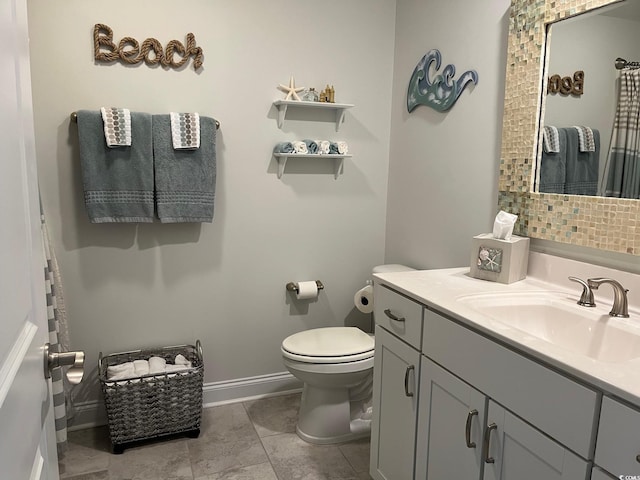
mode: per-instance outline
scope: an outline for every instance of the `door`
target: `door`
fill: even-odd
[[[455,479],[480,480],[482,472],[482,444],[487,398],[480,392],[442,368],[423,355],[421,361],[420,398],[416,454],[416,479],[425,480]]]
[[[30,78],[26,0],[0,0],[0,44],[4,46],[2,64],[0,71],[0,466],[2,478],[11,480],[36,479],[54,480],[58,478],[50,383],[44,379],[43,348],[48,339],[44,277],[44,258],[40,226]]]
[[[420,353],[382,328],[377,328],[375,338],[374,378],[373,391],[373,411],[371,445],[370,474],[375,480],[412,480],[414,476],[414,461],[418,398],[418,386]]]
[[[520,419],[490,399],[485,434],[488,441],[485,453],[484,480],[586,480],[590,471],[590,467],[588,463],[564,447]]]

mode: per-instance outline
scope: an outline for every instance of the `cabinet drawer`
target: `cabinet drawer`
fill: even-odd
[[[583,457],[587,459],[591,458],[593,445],[592,433],[599,399],[598,393],[538,363],[511,350],[504,346],[430,310],[425,310],[424,321],[423,351],[427,356],[511,411]]]
[[[611,473],[617,478],[621,476],[640,476],[640,439],[639,435],[640,429],[640,412],[635,410],[607,397],[603,398],[596,448],[595,463]]]
[[[383,327],[389,332],[411,345],[417,349],[421,349],[422,329],[422,316],[423,306],[416,302],[388,288],[378,284],[374,284],[374,316],[376,324]]]

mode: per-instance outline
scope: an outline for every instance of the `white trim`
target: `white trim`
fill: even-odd
[[[203,385],[203,407],[207,408],[222,405],[247,401],[293,393],[299,393],[302,389],[302,383],[287,371],[271,374],[232,380],[208,383]],[[107,417],[103,402],[99,401],[91,401],[73,404],[75,411],[73,417],[69,422],[68,431],[75,431],[90,428],[107,424]]]
[[[22,329],[0,369],[0,408],[1,408],[12,386],[18,371],[30,347],[38,329],[36,325],[30,321],[26,321]],[[44,377],[44,369],[42,373]]]
[[[203,404],[205,408],[213,406],[250,400],[289,393],[301,391],[302,383],[287,371],[278,373],[219,382],[215,382],[204,385],[203,392]]]

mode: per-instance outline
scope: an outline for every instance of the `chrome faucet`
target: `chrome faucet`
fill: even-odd
[[[614,300],[612,308],[609,314],[610,316],[627,318],[629,317],[628,310],[627,291],[621,284],[615,280],[607,278],[602,278],[592,278],[587,280],[588,287],[596,291],[600,285],[604,283],[608,283],[613,287],[614,293]]]
[[[571,276],[567,278],[571,281],[577,282],[582,285],[583,289],[580,299],[577,302],[578,305],[589,307],[595,307],[596,305],[594,300],[594,296],[591,288],[589,284],[585,281],[581,279],[576,277]]]

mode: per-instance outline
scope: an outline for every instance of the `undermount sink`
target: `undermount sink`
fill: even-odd
[[[582,307],[567,295],[559,292],[543,291],[545,292],[486,294],[467,295],[457,299],[460,303],[496,321],[571,352],[576,353],[603,362],[618,363],[640,358],[640,323],[637,327],[633,322],[639,320],[611,318],[605,309]]]

